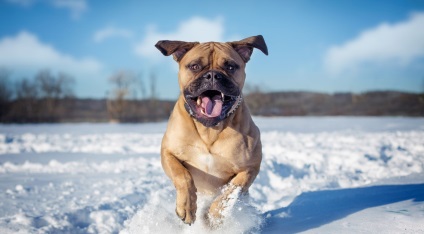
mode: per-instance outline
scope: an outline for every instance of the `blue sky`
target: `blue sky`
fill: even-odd
[[[160,39],[198,41],[232,41],[262,33],[268,45],[269,57],[256,50],[247,67],[247,83],[260,86],[267,91],[279,91],[360,92],[371,90],[396,90],[412,92],[424,92],[424,1],[311,1],[199,1],[158,1],[42,0],[0,0],[0,67],[10,70],[12,81],[32,76],[41,69],[49,69],[54,73],[62,71],[75,77],[75,93],[81,97],[104,97],[111,88],[108,77],[121,70],[127,70],[139,75],[145,84],[149,85],[149,78],[152,73],[157,77],[157,92],[160,98],[174,99],[178,96],[177,67],[171,57],[164,57],[154,47],[155,42]]]

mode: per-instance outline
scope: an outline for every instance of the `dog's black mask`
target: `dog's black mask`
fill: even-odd
[[[189,114],[199,122],[208,127],[216,126],[235,111],[240,104],[242,99],[240,90],[236,84],[227,77],[224,73],[214,70],[210,70],[203,73],[184,89],[185,107]]]

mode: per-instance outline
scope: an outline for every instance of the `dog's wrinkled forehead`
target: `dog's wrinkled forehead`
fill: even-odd
[[[207,43],[202,43],[195,46],[184,55],[180,61],[180,64],[184,66],[191,63],[199,63],[203,65],[210,65],[211,68],[219,66],[223,63],[227,61],[232,61],[239,64],[240,66],[244,66],[244,62],[242,58],[235,50],[231,45],[227,43],[211,42],[205,42]]]

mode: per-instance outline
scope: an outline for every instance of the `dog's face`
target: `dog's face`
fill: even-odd
[[[245,77],[245,66],[251,55],[254,48],[258,48],[267,55],[267,48],[262,36],[257,36],[234,42],[221,43],[215,42],[202,43],[192,42],[168,41],[159,41],[155,46],[165,55],[173,54],[174,58],[179,64],[179,80],[180,90],[184,97],[186,110],[198,121],[207,127],[215,126],[235,111],[239,105],[242,99],[242,89],[244,85]]]
[[[231,114],[238,106],[241,100],[241,91],[243,87],[245,78],[245,63],[237,52],[228,44],[211,42],[200,44],[189,51],[179,62],[180,69],[179,72],[179,83],[186,102],[186,108],[194,118],[208,127],[213,126],[217,124]]]

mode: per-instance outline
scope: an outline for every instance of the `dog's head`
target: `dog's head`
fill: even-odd
[[[164,40],[157,43],[156,46],[165,56],[173,55],[174,59],[179,63],[179,86],[185,100],[186,110],[198,121],[207,127],[215,126],[235,111],[239,105],[242,99],[242,95],[241,91],[244,85],[245,77],[245,66],[250,58],[254,48],[261,50],[264,54],[268,54],[267,47],[262,36],[260,35],[238,41],[222,43],[216,42],[199,43],[195,42],[171,41]]]

